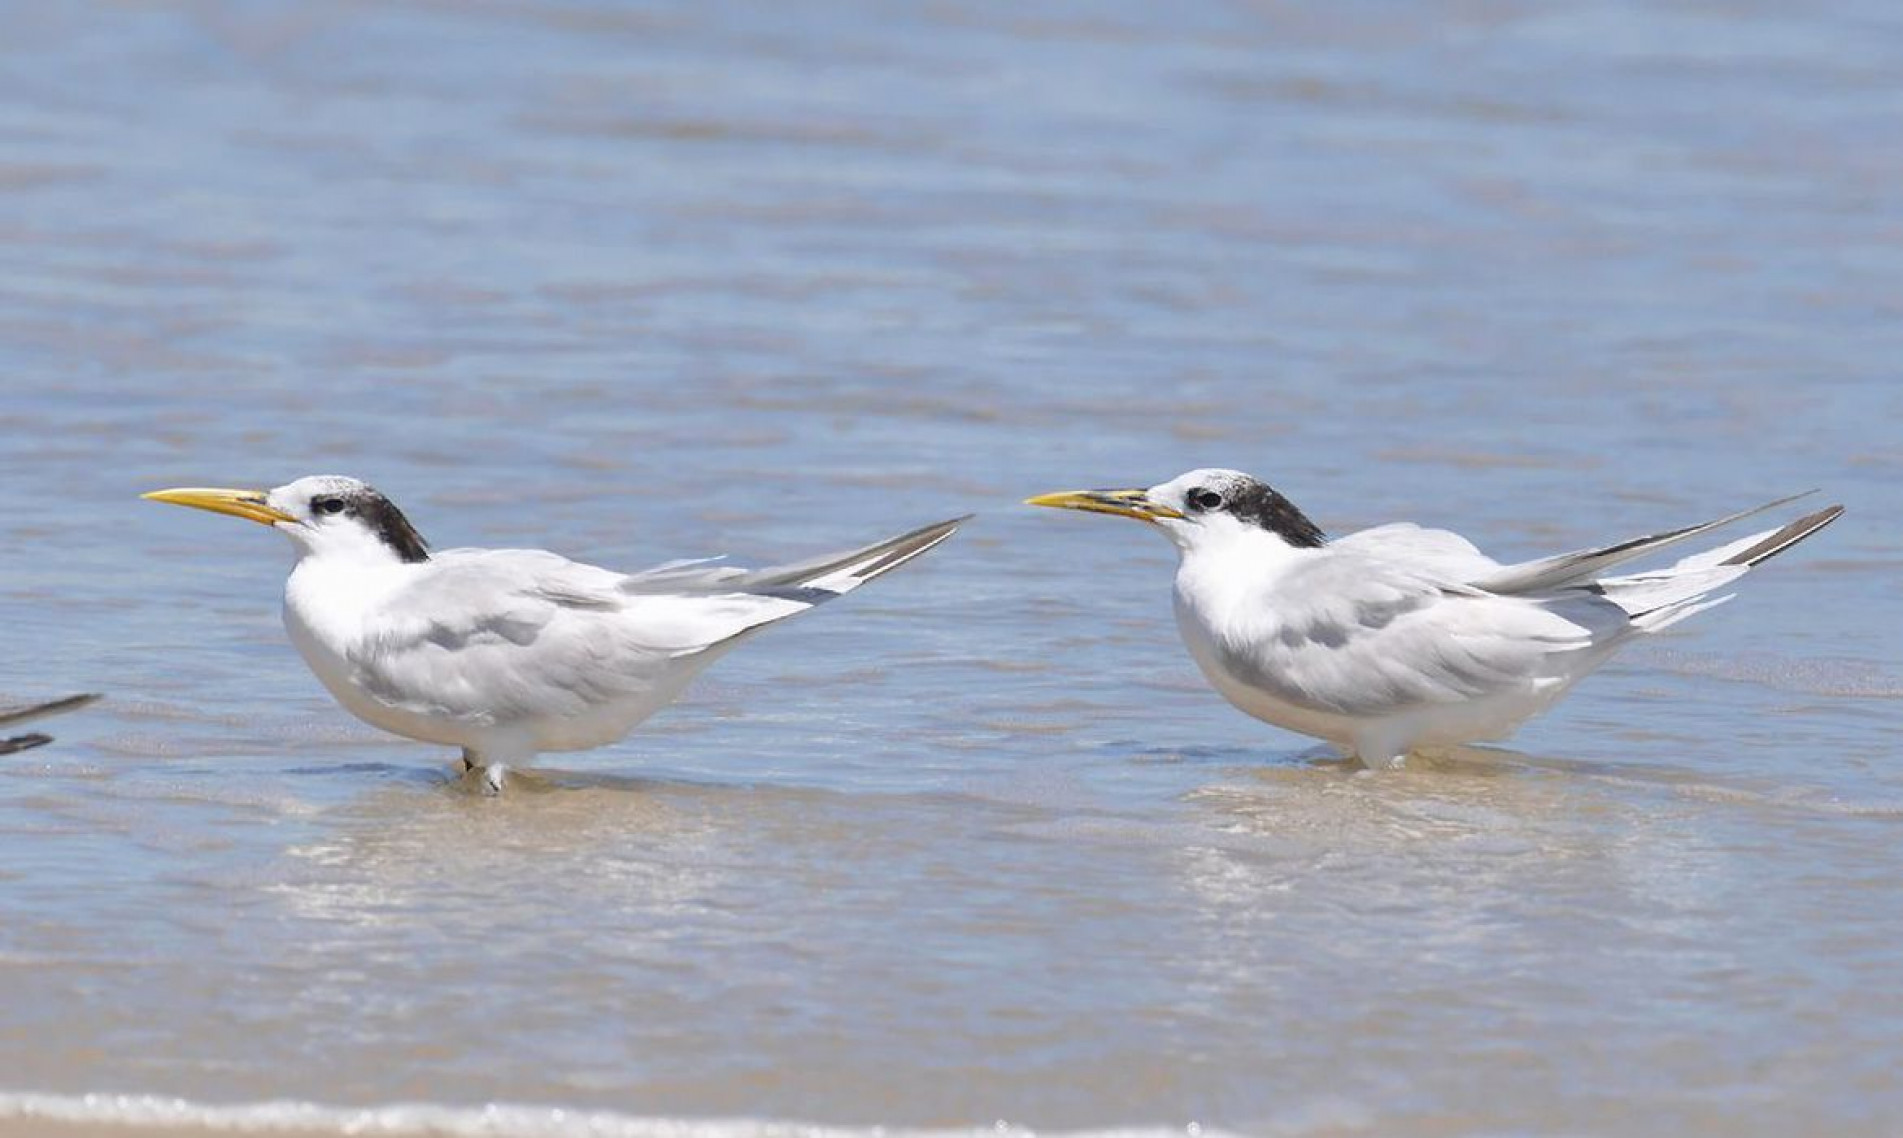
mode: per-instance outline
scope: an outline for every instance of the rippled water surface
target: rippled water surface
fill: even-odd
[[[1185,1129],[1283,1135],[1896,1133],[1903,1120],[1902,450],[1903,19],[1876,0],[1792,6],[1661,3],[726,5],[496,2],[250,5],[165,1],[118,5],[5,4],[0,56],[0,696],[21,700],[99,689],[106,701],[49,725],[55,744],[0,760],[0,1134],[105,1124],[466,1133],[765,1133],[781,1122],[859,1128]],[[1814,485],[1851,508],[1838,526],[1751,578],[1737,602],[1621,657],[1505,749],[1368,777],[1226,707],[1194,675],[1168,615],[1169,548],[1131,523],[1018,508],[1024,494],[1081,485],[1144,485],[1203,464],[1255,470],[1337,532],[1399,517],[1456,527],[1510,558],[1686,523]],[[627,569],[688,555],[787,560],[975,510],[956,541],[874,587],[752,642],[624,744],[549,760],[545,779],[493,802],[458,792],[447,753],[376,734],[335,708],[285,642],[275,609],[289,551],[261,528],[137,501],[157,485],[269,485],[332,470],[375,481],[439,544],[536,544]]]

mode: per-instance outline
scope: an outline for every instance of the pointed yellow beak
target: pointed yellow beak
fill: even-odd
[[[1181,512],[1148,499],[1146,491],[1135,489],[1119,490],[1090,490],[1053,493],[1026,499],[1025,504],[1048,507],[1071,509],[1130,517],[1151,522],[1161,519],[1177,519],[1185,517]]]
[[[266,525],[298,521],[295,517],[267,505],[265,491],[212,488],[175,488],[144,493],[141,498],[200,509],[241,518]]]

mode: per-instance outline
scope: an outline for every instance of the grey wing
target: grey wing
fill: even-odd
[[[1231,622],[1223,662],[1238,677],[1297,707],[1353,717],[1389,716],[1417,706],[1461,702],[1542,682],[1559,671],[1554,658],[1606,641],[1626,627],[1625,613],[1590,596],[1558,606],[1541,600],[1498,596],[1366,557],[1341,556],[1320,559],[1291,571],[1274,586],[1274,594],[1249,607],[1258,623]]]
[[[1500,569],[1499,563],[1483,553],[1468,539],[1451,531],[1423,527],[1412,523],[1391,523],[1347,534],[1329,543],[1332,549],[1413,566],[1430,575],[1450,581],[1470,581]]]
[[[526,716],[566,716],[649,691],[677,658],[707,649],[751,628],[810,606],[785,599],[741,594],[625,593],[623,575],[539,551],[450,551],[431,560],[431,572],[389,602],[380,622],[385,632],[350,654],[360,684],[392,706],[497,724]]]
[[[774,569],[748,571],[701,562],[672,562],[640,574],[626,575],[534,550],[451,550],[431,559],[430,572],[390,602],[380,621],[386,632],[350,658],[361,684],[388,704],[495,723],[524,715],[569,715],[650,690],[676,660],[714,648],[857,587],[905,563],[949,537],[963,519],[931,525],[854,551]]]

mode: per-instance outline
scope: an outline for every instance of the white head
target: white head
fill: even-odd
[[[1111,514],[1141,519],[1158,527],[1184,552],[1235,542],[1273,541],[1291,549],[1315,549],[1326,543],[1322,531],[1284,496],[1252,476],[1235,470],[1207,468],[1194,470],[1144,490],[1097,490],[1064,492],[1028,499],[1029,504]]]
[[[341,476],[308,476],[269,491],[204,488],[184,488],[151,492],[143,497],[239,517],[274,527],[294,541],[300,557],[341,557],[368,563],[416,563],[429,559],[427,545],[399,509],[376,489],[357,479]]]

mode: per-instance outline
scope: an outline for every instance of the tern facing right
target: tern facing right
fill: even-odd
[[[1730,599],[1722,590],[1761,563],[1825,527],[1844,511],[1836,505],[1649,572],[1606,576],[1615,566],[1795,500],[1787,498],[1703,524],[1517,564],[1500,564],[1458,534],[1405,523],[1383,525],[1330,540],[1288,499],[1251,476],[1230,470],[1200,469],[1146,490],[1073,491],[1033,497],[1027,503],[1137,518],[1162,530],[1180,552],[1173,602],[1180,632],[1204,677],[1233,705],[1256,718],[1342,747],[1369,767],[1400,767],[1408,754],[1503,737],[1547,707],[1624,645]]]
[[[673,562],[631,575],[580,563],[543,550],[452,549],[433,553],[395,504],[361,480],[314,475],[270,491],[187,488],[151,492],[144,497],[247,519],[273,527],[291,539],[297,560],[286,585],[284,618],[291,639],[321,682],[345,708],[368,723],[401,736],[461,748],[466,771],[480,773],[490,791],[500,791],[508,768],[542,752],[590,749],[619,739],[674,698],[714,660],[759,630],[844,594],[912,560],[950,537],[964,518],[931,525],[852,551],[756,572],[698,562]]]

